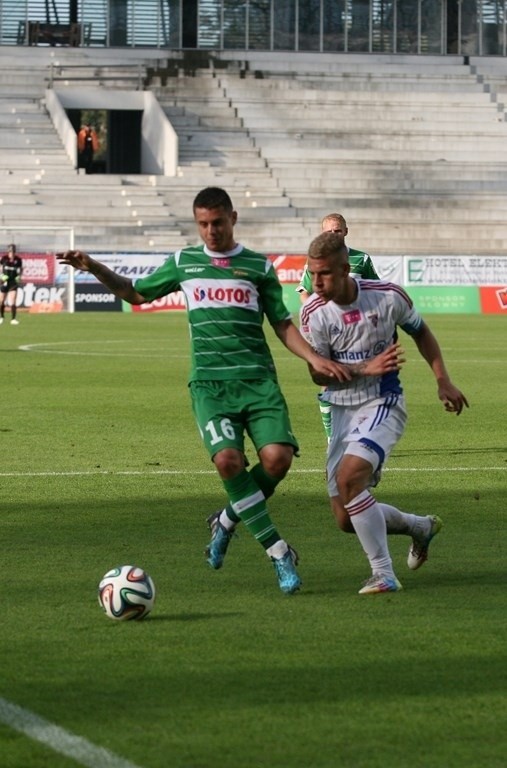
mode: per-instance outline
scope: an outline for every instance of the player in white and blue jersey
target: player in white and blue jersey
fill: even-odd
[[[379,279],[371,257],[365,252],[347,246],[351,276],[370,279]],[[329,213],[321,220],[321,231],[334,233],[341,236],[344,242],[348,232],[347,222],[341,213]],[[328,442],[331,437],[331,406],[319,395],[317,400],[324,429]],[[311,277],[308,271],[308,264],[305,265],[301,279],[296,289],[300,297],[303,304],[312,292],[312,284]]]
[[[371,361],[393,346],[399,349],[401,367],[403,353],[396,340],[398,327],[413,337],[420,353],[430,366],[437,382],[439,397],[447,411],[459,414],[468,403],[465,397],[450,380],[437,340],[402,288],[392,283],[351,278],[346,247],[342,238],[332,233],[324,233],[311,242],[308,257],[308,268],[314,292],[301,309],[300,328],[304,336],[319,354],[350,368],[351,378],[341,381],[333,380],[309,368],[314,382],[327,388],[322,396],[331,405],[332,435],[327,454],[327,484],[333,512],[341,529],[347,532],[355,532],[369,560],[372,574],[361,590],[361,594],[397,591],[402,587],[395,575],[387,543],[387,533],[403,533],[413,536],[408,557],[408,568],[418,569],[427,559],[429,543],[443,523],[437,515],[422,517],[404,513],[394,507],[376,501],[370,492],[374,474],[380,470],[403,433],[407,417],[404,397],[398,370],[375,376],[368,375]]]

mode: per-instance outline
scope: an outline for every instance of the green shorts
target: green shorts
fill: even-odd
[[[245,433],[249,436],[257,452],[268,444],[288,444],[293,446],[296,454],[300,448],[292,432],[287,405],[277,382],[271,379],[258,380],[194,381],[190,383],[192,407],[203,441],[211,457],[221,450],[229,448],[234,448],[244,453],[244,439]]]

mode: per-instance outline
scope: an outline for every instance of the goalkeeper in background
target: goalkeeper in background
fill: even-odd
[[[5,309],[8,304],[11,310],[11,324],[14,325],[20,324],[16,317],[17,313],[17,306],[16,302],[17,294],[17,290],[21,282],[22,270],[22,259],[16,254],[16,245],[10,244],[6,253],[0,258],[1,272],[1,282],[0,289],[1,293],[0,310],[0,324],[4,323]]]
[[[350,269],[350,276],[366,279],[379,279],[371,258],[367,253],[347,246]],[[331,232],[342,237],[344,244],[348,229],[345,218],[340,213],[330,213],[321,220],[321,232]],[[313,291],[311,278],[308,272],[308,266],[306,263],[301,280],[296,290],[300,295],[301,301],[303,304]],[[319,407],[326,436],[329,444],[331,436],[331,407],[329,403],[322,401],[319,397]]]

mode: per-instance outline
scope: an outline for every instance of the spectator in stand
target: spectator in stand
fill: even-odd
[[[80,130],[77,138],[78,142],[79,162],[79,167],[84,167],[87,174],[93,173],[93,163],[95,152],[97,152],[100,147],[98,137],[93,127],[94,126],[84,125]]]

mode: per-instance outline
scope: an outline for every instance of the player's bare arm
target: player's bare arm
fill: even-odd
[[[464,395],[452,382],[446,368],[438,342],[433,334],[427,325],[424,323],[418,334],[413,336],[421,356],[425,359],[432,370],[437,382],[438,396],[441,401],[444,405],[446,411],[459,415],[462,411],[464,407],[469,407],[468,401]]]
[[[383,375],[387,373],[400,370],[405,362],[404,351],[399,343],[394,343],[387,347],[383,352],[370,359],[362,361],[358,363],[343,365],[343,367],[348,369],[351,379],[363,376],[376,376]],[[337,380],[320,375],[310,367],[310,373],[313,381],[322,386],[328,386]]]
[[[327,378],[330,382],[334,382],[338,381],[342,383],[351,379],[351,373],[347,370],[349,366],[343,365],[319,355],[303,337],[298,329],[291,320],[285,320],[273,326],[275,333],[289,351],[306,361],[311,369]]]
[[[147,300],[134,289],[131,280],[115,273],[105,265],[94,259],[84,252],[72,250],[61,254],[56,254],[60,263],[71,266],[75,269],[91,273],[116,296],[132,304],[142,304]]]

